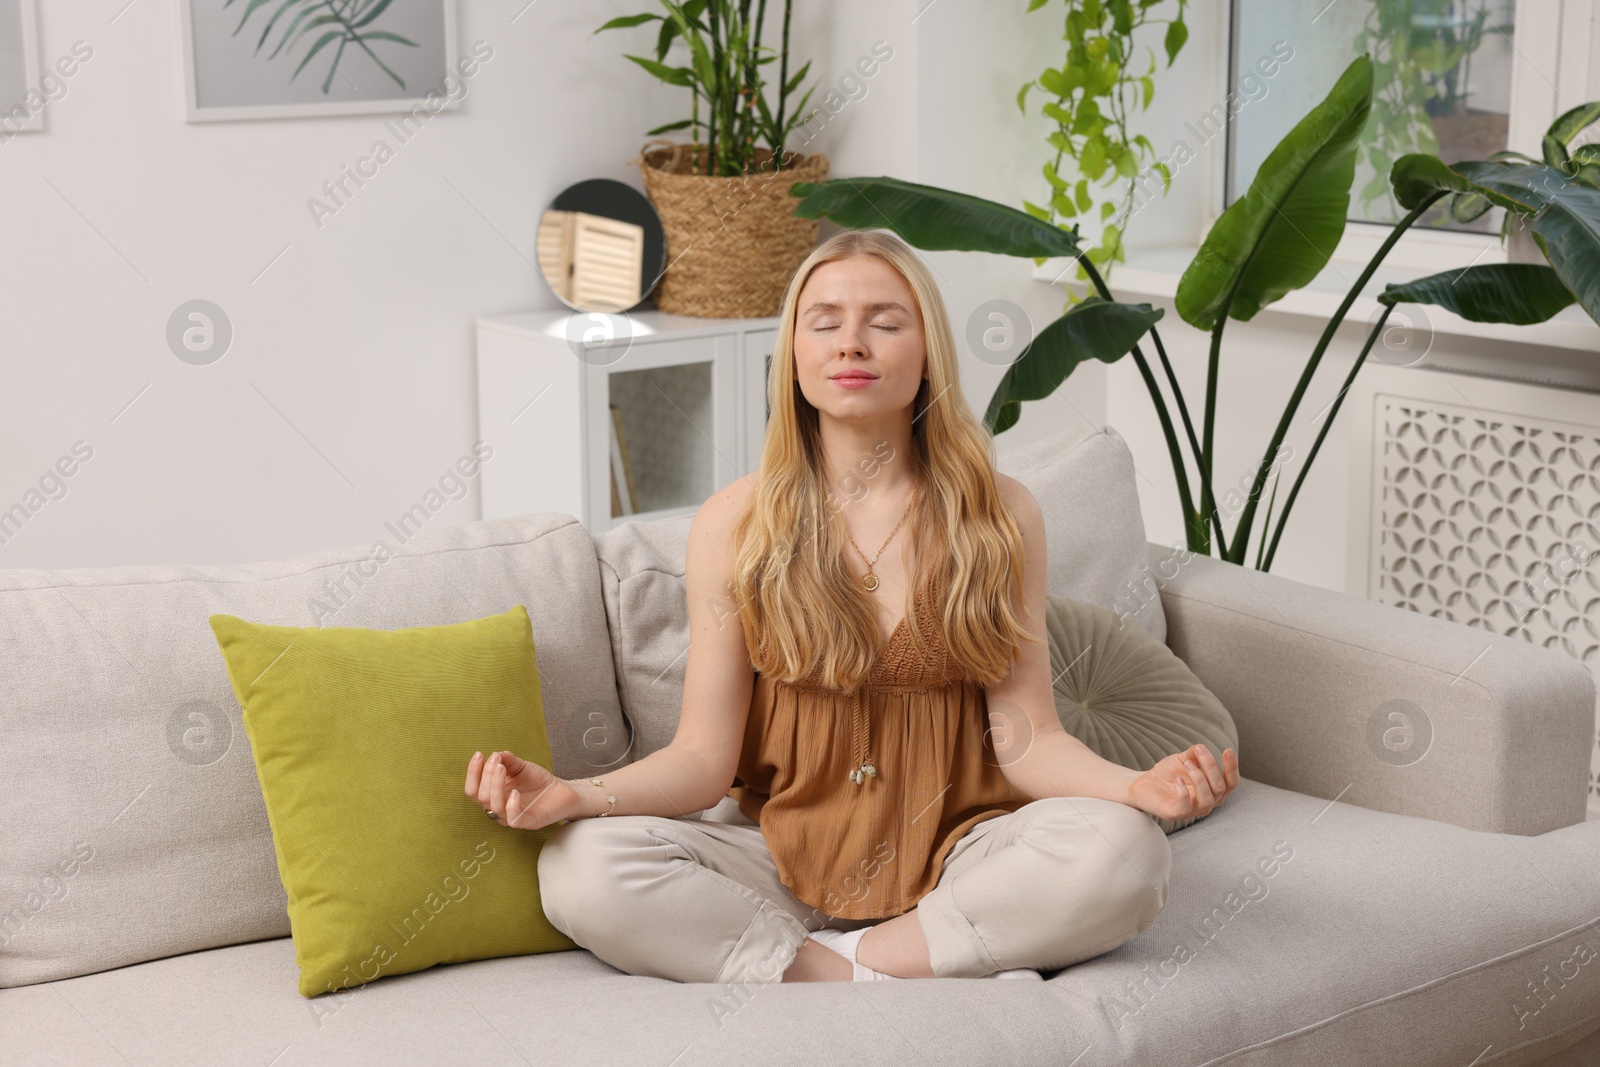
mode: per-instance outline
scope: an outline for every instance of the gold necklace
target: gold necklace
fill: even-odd
[[[897,532],[918,497],[915,492],[908,502],[905,510],[888,537],[878,551],[872,558],[868,559],[850,535],[846,526],[846,535],[851,544],[867,563],[867,572],[861,579],[863,586],[869,591],[874,591],[880,586],[879,577],[871,570],[877,560]]]

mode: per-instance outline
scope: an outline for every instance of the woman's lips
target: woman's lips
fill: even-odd
[[[836,384],[842,387],[854,389],[867,386],[878,380],[872,377],[862,376],[841,376],[830,379]]]

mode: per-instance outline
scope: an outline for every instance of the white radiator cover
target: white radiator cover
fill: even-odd
[[[1487,378],[1382,364],[1364,366],[1350,389],[1351,502],[1346,592],[1557,649],[1583,662],[1600,677],[1600,395]],[[1596,734],[1589,779],[1589,819],[1600,819],[1600,736]]]

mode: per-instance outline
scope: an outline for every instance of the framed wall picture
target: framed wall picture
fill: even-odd
[[[0,142],[19,132],[43,130],[44,105],[48,97],[39,89],[39,58],[34,0],[0,0]]]
[[[459,106],[459,98],[448,93],[444,80],[457,56],[455,0],[179,0],[186,113],[189,122],[403,112],[425,106],[430,93],[435,95],[431,112]]]

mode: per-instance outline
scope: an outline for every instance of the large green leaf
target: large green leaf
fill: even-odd
[[[1531,225],[1532,236],[1565,284],[1575,295],[1591,318],[1600,323],[1600,189],[1572,181],[1557,194]]]
[[[1571,153],[1570,162],[1575,169],[1573,176],[1576,180],[1600,190],[1600,143],[1590,143],[1578,147]]]
[[[1246,321],[1264,306],[1311,281],[1324,268],[1343,232],[1357,156],[1357,141],[1370,109],[1374,67],[1369,57],[1361,55],[1348,66],[1325,100],[1312,109],[1266,157],[1245,195],[1227,208],[1213,227],[1179,282],[1175,303],[1181,318],[1198,328],[1210,330],[1223,315]]]
[[[1508,264],[1476,265],[1429,276],[1404,284],[1389,284],[1377,299],[1386,304],[1419,303],[1441,306],[1470,321],[1525,325],[1544,321],[1574,302],[1574,298],[1553,269],[1543,264]]]
[[[1449,204],[1451,218],[1458,223],[1469,223],[1480,217],[1494,206],[1488,198],[1476,192],[1452,195]]]
[[[1504,207],[1525,214],[1535,213],[1548,204],[1553,188],[1567,181],[1560,171],[1542,163],[1526,164],[1496,161],[1464,161],[1454,164],[1452,169],[1467,178],[1479,192]]]
[[[1454,169],[1471,179],[1480,192],[1504,197],[1520,206],[1521,213],[1533,216],[1530,225],[1532,236],[1566,286],[1590,316],[1600,323],[1600,191],[1552,166],[1486,162],[1465,162],[1456,164]]]
[[[1020,257],[1076,256],[1081,253],[1074,234],[1013,207],[953,191],[887,177],[830,179],[819,183],[795,182],[790,194],[802,198],[793,214],[806,218],[826,217],[847,228],[888,228],[919,249],[980,251]]]
[[[1565,147],[1569,146],[1573,137],[1589,126],[1600,120],[1600,101],[1591,101],[1571,109],[1556,119],[1549,128],[1548,135]]]
[[[1020,415],[1021,402],[1046,398],[1086,359],[1097,359],[1110,364],[1127,354],[1164,312],[1147,304],[1123,304],[1092,296],[1074,306],[1040,332],[1005,373],[989,403],[983,420],[993,435],[1012,427]]]
[[[1450,214],[1455,221],[1464,223],[1474,220],[1494,206],[1525,214],[1536,207],[1526,191],[1501,179],[1503,173],[1530,169],[1521,165],[1497,161],[1465,162],[1451,167],[1435,156],[1424,154],[1407,154],[1396,160],[1390,172],[1390,180],[1397,202],[1408,210],[1415,209],[1436,193],[1450,193]],[[1485,185],[1474,181],[1474,177],[1486,179]]]
[[[1401,156],[1394,163],[1390,172],[1390,182],[1399,205],[1409,211],[1417,207],[1429,196],[1436,192],[1471,193],[1475,191],[1473,184],[1467,177],[1452,169],[1435,155],[1415,153]]]
[[[1447,165],[1435,156],[1423,154],[1409,154],[1399,158],[1391,168],[1390,180],[1398,203],[1408,210],[1414,209],[1435,192],[1460,194],[1475,199],[1484,199],[1497,206],[1520,212],[1528,211],[1532,205],[1527,194],[1501,178],[1502,174],[1531,170],[1544,171],[1544,166],[1528,167],[1499,162],[1473,161]]]

